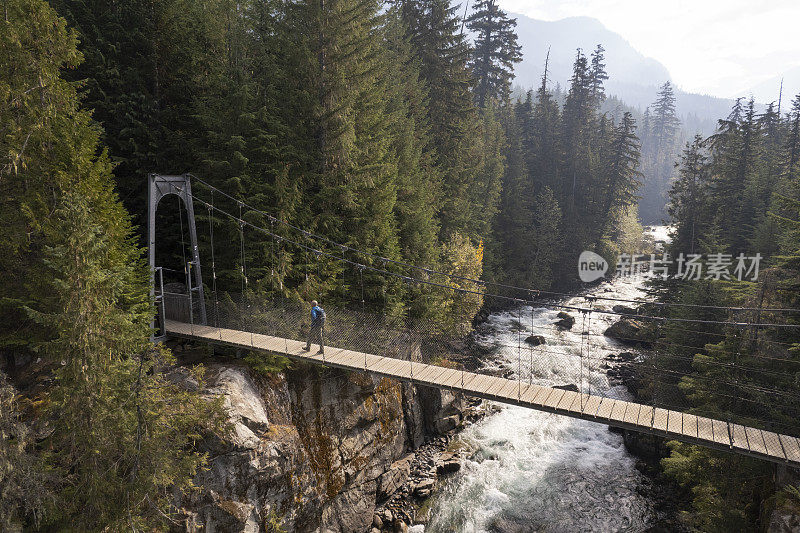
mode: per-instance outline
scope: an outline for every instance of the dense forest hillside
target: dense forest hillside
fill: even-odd
[[[670,267],[678,279],[655,281],[652,288],[660,303],[675,304],[665,316],[698,321],[691,324],[673,324],[664,328],[656,363],[668,373],[659,383],[651,383],[644,397],[652,395],[700,415],[793,433],[798,430],[797,394],[798,340],[794,328],[755,326],[742,331],[705,321],[723,320],[769,324],[797,324],[800,268],[800,105],[800,95],[794,99],[788,112],[781,116],[773,105],[759,114],[753,101],[738,100],[715,134],[707,138],[698,136],[687,142],[680,157],[677,177],[669,192],[669,210],[675,226],[669,250],[676,262]],[[693,508],[687,515],[693,527],[704,531],[767,530],[768,510],[773,505],[784,511],[798,508],[798,491],[789,484],[775,495],[775,469],[766,463],[677,443],[668,443],[671,453],[663,461],[664,470],[692,491]],[[703,275],[686,276],[680,272],[691,258],[702,257]],[[714,257],[730,265],[731,275],[714,279]],[[756,266],[740,259],[760,255]]]
[[[4,277],[0,301],[0,528],[65,530],[77,522],[90,531],[159,530],[171,526],[175,495],[203,489],[192,484],[209,460],[196,446],[209,433],[224,439],[228,429],[220,402],[201,397],[204,367],[191,367],[189,390],[165,377],[176,361],[167,349],[148,343],[153,309],[142,251],[148,173],[191,173],[249,203],[239,218],[266,226],[268,214],[375,256],[409,263],[456,275],[543,290],[575,285],[574,267],[582,250],[594,250],[613,262],[636,219],[640,195],[646,195],[648,212],[660,211],[683,139],[680,132],[679,98],[667,82],[645,113],[607,96],[610,76],[602,43],[570,55],[569,81],[559,88],[547,60],[533,90],[512,98],[513,71],[523,58],[515,22],[491,0],[477,0],[465,21],[448,0],[296,0],[127,0],[5,0],[0,35],[0,272]],[[745,300],[798,308],[800,141],[800,98],[787,116],[739,100],[713,136],[688,142],[669,196],[669,214],[675,222],[674,251],[761,252],[769,268],[762,282],[731,286],[703,282],[653,288],[663,299],[736,304]],[[758,503],[771,494],[759,484],[766,474],[762,465],[675,444],[663,467],[696,492],[694,518],[701,528],[755,523]],[[259,258],[246,290],[257,298],[322,299],[335,305],[353,300],[352,277],[334,262],[312,270],[310,254],[255,240],[242,244],[241,257]],[[367,290],[360,303],[404,321],[421,319],[470,327],[484,302],[365,272]],[[719,409],[714,393],[689,380],[671,383],[699,412]],[[220,251],[220,291],[239,291],[239,251]],[[739,487],[721,486],[708,473],[722,462],[755,480]],[[729,357],[728,338],[702,346],[702,357]],[[791,424],[793,408],[770,413]],[[759,357],[759,338],[745,356]],[[643,190],[643,172],[656,177]],[[210,242],[201,238],[201,252],[208,255]]]
[[[9,277],[2,290],[3,400],[2,508],[4,524],[22,523],[58,528],[82,514],[86,529],[137,528],[161,523],[169,509],[165,488],[185,489],[205,460],[190,447],[198,432],[220,430],[216,407],[166,382],[159,369],[169,367],[170,356],[147,345],[151,306],[140,248],[147,173],[192,173],[243,198],[259,209],[363,250],[463,275],[548,287],[567,278],[555,265],[589,247],[612,253],[621,213],[636,200],[639,146],[630,114],[613,119],[601,114],[606,76],[602,48],[577,56],[563,107],[555,103],[547,79],[521,103],[510,100],[513,65],[521,59],[513,22],[490,0],[475,3],[473,14],[463,22],[446,0],[415,0],[389,4],[360,0],[293,3],[221,0],[148,2],[10,0],[4,5],[2,72],[3,209],[2,272]],[[256,269],[251,289],[266,296],[277,291],[288,297],[347,298],[347,289],[336,266],[303,277],[304,254],[281,254],[280,285]],[[420,298],[421,288],[372,279],[366,305],[383,305],[399,316],[471,320],[481,302],[455,307],[443,295]],[[267,245],[255,243],[246,251],[266,263],[278,259]],[[230,273],[220,272],[222,289],[235,289]],[[254,210],[241,216],[258,222],[264,216]],[[476,38],[470,43],[462,31],[464,24]],[[25,368],[26,383],[14,379]]]

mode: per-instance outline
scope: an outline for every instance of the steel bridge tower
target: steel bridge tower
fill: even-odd
[[[172,175],[148,174],[148,256],[151,280],[150,289],[151,300],[156,303],[157,315],[154,319],[152,339],[155,343],[166,338],[165,319],[175,319],[203,325],[207,324],[206,307],[202,279],[195,218],[192,199],[190,174]],[[191,258],[184,266],[186,293],[167,292],[164,288],[163,266],[156,266],[156,214],[159,203],[165,196],[176,195],[181,199],[187,213],[191,252]]]

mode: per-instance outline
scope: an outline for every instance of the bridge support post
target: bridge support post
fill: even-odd
[[[196,290],[199,307],[199,317],[193,321],[203,325],[207,325],[207,320],[196,227],[192,198],[190,175],[170,175],[148,174],[148,258],[151,278],[150,291],[151,301],[155,301],[155,273],[156,269],[155,246],[156,212],[160,201],[166,196],[175,195],[181,199],[186,209],[189,229],[192,258],[192,263],[190,271],[194,276],[194,287],[189,286],[186,290]],[[153,322],[154,333],[151,337],[152,341],[157,342],[163,340],[166,336],[163,330],[156,336],[155,331],[155,322]],[[165,306],[159,306],[159,312],[163,312]],[[162,317],[162,324],[166,317]],[[189,268],[188,264],[183,268]]]

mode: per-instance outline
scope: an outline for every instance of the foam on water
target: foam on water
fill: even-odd
[[[642,495],[643,477],[635,468],[635,462],[625,449],[620,435],[610,432],[607,426],[507,405],[499,412],[468,428],[460,437],[467,450],[468,458],[459,473],[447,482],[434,501],[427,533],[448,532],[597,531],[637,531],[645,529],[655,519],[652,502]],[[543,385],[579,384],[585,393],[589,390],[626,399],[627,391],[622,387],[612,387],[596,359],[610,353],[618,353],[626,349],[601,335],[616,317],[592,314],[585,325],[593,335],[581,336],[583,319],[578,313],[573,330],[562,332],[552,329],[558,310],[524,307],[514,311],[498,313],[489,318],[480,341],[495,348],[496,358],[487,365],[512,371],[527,381]],[[640,282],[622,280],[600,286],[592,293],[623,298],[641,297]],[[531,350],[523,341],[530,334],[546,336],[546,345]],[[586,299],[579,298],[566,301],[569,305],[586,306]],[[592,355],[593,361],[581,365],[580,353]],[[595,308],[609,308],[615,303],[598,301]]]

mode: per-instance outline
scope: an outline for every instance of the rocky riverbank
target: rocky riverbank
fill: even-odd
[[[406,531],[408,526],[416,524],[425,524],[428,519],[428,502],[444,479],[460,470],[463,457],[457,439],[458,430],[454,430],[445,435],[433,439],[427,442],[414,452],[393,465],[390,471],[400,470],[402,475],[396,477],[406,479],[389,498],[376,508],[371,533]],[[491,410],[490,404],[477,400],[471,400],[469,409],[465,412],[464,424],[468,424],[476,422]]]

